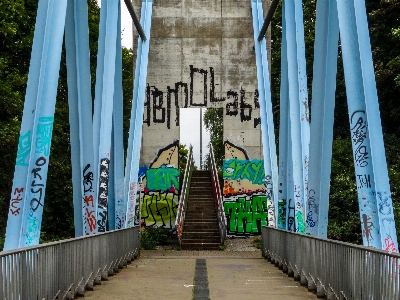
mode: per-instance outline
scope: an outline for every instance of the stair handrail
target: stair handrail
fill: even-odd
[[[218,175],[218,171],[216,166],[213,147],[211,143],[209,145],[210,153],[209,155],[210,159],[209,161],[212,181],[213,189],[213,193],[217,212],[218,226],[219,224],[220,241],[223,245],[226,237],[226,233],[227,223],[223,205],[223,202],[221,192]]]
[[[182,235],[184,224],[187,204],[188,200],[190,185],[191,178],[193,171],[194,167],[193,150],[193,146],[190,144],[187,162],[181,189],[180,192],[180,199],[179,199],[175,225],[179,242],[180,246],[181,244]]]

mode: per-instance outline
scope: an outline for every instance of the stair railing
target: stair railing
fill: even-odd
[[[186,167],[181,189],[180,193],[180,197],[178,205],[177,215],[175,223],[175,226],[177,230],[177,234],[180,246],[181,245],[181,241],[184,224],[187,204],[188,200],[191,178],[194,167],[193,150],[192,144],[190,145]]]
[[[211,157],[209,161],[212,181],[213,189],[213,193],[217,212],[217,216],[219,228],[220,238],[221,244],[223,244],[226,237],[226,231],[227,223],[223,205],[220,186],[219,182],[218,173],[215,161],[214,153],[213,148],[211,142],[209,145],[210,152],[209,156]]]

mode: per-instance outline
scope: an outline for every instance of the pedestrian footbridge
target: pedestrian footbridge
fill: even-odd
[[[0,294],[2,299],[73,299],[80,296],[91,299],[146,299],[156,296],[163,299],[314,299],[318,297],[326,299],[400,299],[400,255],[367,247],[318,238],[263,226],[262,235],[262,250],[258,252],[201,251],[191,250],[140,251],[140,228],[134,227],[88,237],[78,238],[10,251],[0,252],[1,276]]]
[[[88,2],[79,0],[39,0],[26,95],[10,202],[4,251],[0,253],[0,298],[5,300],[48,299],[73,299],[80,296],[95,299],[307,299],[313,298],[391,300],[400,299],[400,258],[382,133],[364,0],[316,0],[315,39],[311,105],[308,99],[310,86],[307,82],[302,1],[282,0],[281,45],[281,78],[270,77],[270,40],[267,28],[280,1],[244,0],[153,0],[125,1],[138,32],[138,38],[134,45],[136,57],[127,148],[124,148],[124,111],[122,89],[121,0],[101,0],[95,93],[93,102],[88,27]],[[339,33],[346,88],[363,246],[328,240],[327,236],[334,112]],[[68,93],[70,133],[66,134],[71,150],[75,238],[39,245],[58,83],[64,36]],[[222,108],[221,161],[218,167],[210,145],[208,190],[198,187],[204,197],[192,197],[189,186],[193,169],[192,153],[188,157],[183,184],[179,180],[180,108]],[[157,226],[175,230],[181,243],[193,251],[140,252],[141,222],[144,227]],[[248,253],[205,250],[218,247],[226,237],[244,237],[258,233],[262,234],[262,250],[250,257]],[[279,152],[276,146],[271,80],[279,81]],[[189,212],[187,205],[197,199],[195,210]],[[221,194],[219,172],[224,182]],[[134,11],[141,11],[140,23]]]

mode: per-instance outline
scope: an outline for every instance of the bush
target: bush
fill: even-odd
[[[142,230],[141,234],[141,249],[146,250],[155,250],[157,245],[162,245],[166,244],[168,238],[166,229],[161,228],[154,226]]]

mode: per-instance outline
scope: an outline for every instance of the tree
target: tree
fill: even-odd
[[[0,104],[2,108],[0,112],[0,161],[2,168],[0,186],[0,203],[1,207],[0,224],[0,236],[4,237],[16,157],[21,120],[27,81],[38,0],[5,0],[4,7],[0,12]],[[62,54],[51,151],[42,225],[42,241],[73,237],[74,232],[70,153],[67,81],[66,80],[67,74],[64,49]],[[96,0],[88,0],[89,24],[89,39],[91,70],[92,96],[94,99],[96,65],[97,59],[97,43],[99,31],[100,11]],[[124,108],[124,134],[126,142],[129,125],[133,81],[132,58],[132,49],[123,49],[123,74]],[[0,247],[2,247],[2,239],[0,239]]]
[[[223,108],[212,109],[214,108],[208,108],[204,115],[204,123],[206,128],[210,134],[210,141],[213,147],[216,164],[219,171],[221,173],[223,162],[224,157],[223,136]],[[210,159],[206,157],[206,162]]]
[[[0,175],[0,206],[1,210],[0,219],[0,236],[4,237],[8,211],[13,176],[19,135],[20,124],[21,120],[28,74],[29,64],[37,6],[37,1],[33,0],[6,0],[2,2],[3,7],[0,11],[0,103],[1,110],[0,113],[0,163],[2,167],[2,171]],[[0,247],[2,248],[2,239],[0,239]]]

